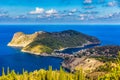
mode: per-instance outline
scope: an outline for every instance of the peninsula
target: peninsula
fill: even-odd
[[[71,30],[64,30],[66,31],[56,32],[46,32],[42,31],[36,32],[33,34],[25,34],[22,32],[18,32],[14,34],[13,38],[9,44],[7,45],[9,46],[22,47],[22,51],[21,49],[22,52],[26,52],[38,55],[41,54],[45,53],[50,54],[57,50],[59,50],[67,48],[82,47],[80,46],[84,47],[85,45],[96,44],[100,44],[100,41],[96,38],[95,37],[84,34],[77,31]]]

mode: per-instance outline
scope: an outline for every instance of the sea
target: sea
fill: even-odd
[[[52,66],[54,70],[59,70],[60,66],[61,66],[61,62],[63,61],[61,58],[49,57],[38,56],[25,53],[22,53],[20,50],[20,48],[10,47],[7,46],[7,45],[11,40],[14,34],[14,33],[19,32],[24,32],[26,34],[31,34],[38,31],[56,32],[67,30],[75,30],[83,33],[89,35],[96,37],[101,41],[101,45],[99,46],[110,45],[120,45],[120,25],[0,25],[0,76],[1,74],[3,66],[5,70],[6,71],[9,66],[10,70],[14,70],[18,73],[22,73],[23,69],[29,72],[31,72],[35,70],[44,69],[48,69],[49,66]],[[90,48],[95,46],[97,45],[89,45],[91,46],[86,46],[83,48],[76,48],[68,49],[62,52],[66,53],[70,53],[71,54],[83,49]]]

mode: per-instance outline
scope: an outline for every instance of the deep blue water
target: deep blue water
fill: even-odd
[[[47,69],[49,65],[53,66],[53,69],[59,69],[60,65],[60,64],[62,61],[62,59],[51,57],[42,57],[29,54],[21,53],[20,50],[21,49],[9,47],[7,46],[8,42],[12,39],[13,34],[20,31],[26,33],[34,33],[36,31],[45,31],[54,32],[66,30],[70,29],[79,31],[86,34],[94,36],[101,40],[102,45],[120,45],[120,26],[118,25],[105,25],[107,26],[101,25],[69,25],[40,25],[42,26],[36,25],[5,25],[1,25],[0,28],[0,72],[2,68],[2,67],[6,67],[4,68],[10,67],[10,69],[15,69],[16,72],[21,72],[23,68],[28,71],[34,71],[34,70],[42,68]],[[74,48],[73,50],[69,50],[69,52],[72,51],[76,51]]]

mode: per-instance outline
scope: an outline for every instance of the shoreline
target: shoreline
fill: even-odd
[[[46,33],[45,36],[46,34],[45,39],[46,41],[44,42],[48,41],[48,43],[46,44],[39,44],[39,34],[42,32],[36,32],[32,34],[24,34],[23,32],[19,32],[15,33],[11,41],[12,42],[9,42],[7,46],[16,47],[22,47],[21,52],[29,53],[31,54],[43,56],[55,56],[55,57],[61,54],[56,54],[59,53],[64,54],[63,57],[66,54],[66,55],[70,55],[69,53],[71,52],[67,52],[67,54],[63,52],[61,51],[67,50],[65,49],[78,48],[86,48],[86,46],[92,45],[94,46],[95,44],[95,46],[100,44],[101,43],[100,40],[95,37],[91,36],[88,35],[74,30],[63,30],[65,31],[57,32],[44,32]],[[33,48],[33,45],[27,45],[33,42],[33,44],[35,44]],[[47,40],[47,37],[50,36],[50,40]],[[60,36],[64,36],[62,40]],[[43,48],[46,50],[41,49],[39,48]],[[47,44],[51,44],[49,45],[47,47]],[[52,39],[55,38],[55,41]],[[38,39],[38,42],[35,41]],[[54,44],[52,44],[51,41],[54,43]],[[76,39],[72,39],[72,37],[74,38]],[[56,45],[58,46],[54,45],[55,44],[58,44]],[[57,34],[57,35],[54,34],[58,33]],[[70,42],[71,44],[68,43]],[[35,48],[36,46],[36,50]],[[61,52],[59,52],[60,50]],[[73,55],[72,53],[71,55]],[[59,41],[56,41],[57,40]],[[68,41],[65,41],[66,40]],[[70,41],[71,40],[73,41]],[[37,43],[34,43],[35,42]],[[32,50],[33,49],[35,50]],[[40,50],[42,51],[39,51]]]
[[[97,45],[95,46],[100,45],[101,45],[101,42],[97,42],[97,43],[85,44],[81,45],[83,46],[70,47],[63,48],[62,50],[54,50],[57,51],[63,51],[67,49],[71,49],[78,48],[83,48],[87,46],[93,45]]]
[[[67,57],[74,57],[74,55],[73,54],[69,54],[59,53],[54,53],[50,54],[44,53],[39,54],[41,53],[36,53],[28,51],[22,50],[21,52],[30,54],[38,56],[49,57],[54,57],[63,59],[63,60]]]
[[[82,45],[82,46],[71,47],[67,47],[59,50],[53,50],[56,51],[65,51],[63,50],[74,48],[72,49],[77,48],[83,48],[87,46],[94,45],[100,45],[102,43],[100,42],[95,42],[97,43],[93,43],[87,44],[87,43]],[[52,54],[45,53],[40,53],[42,54],[38,53],[37,53],[29,51],[23,50],[21,49],[21,52],[28,53],[36,55],[40,56],[38,55],[44,55],[45,54],[45,56],[49,56],[56,53],[53,52]],[[8,47],[21,48],[23,48],[23,46],[13,45],[7,45]]]
[[[64,59],[66,57],[73,57],[75,55],[73,54],[68,54],[67,52],[67,54],[60,52],[61,53],[56,52],[50,53],[52,54],[44,53],[37,53],[29,51],[23,50],[21,50],[21,52],[35,55],[40,56],[45,56],[49,57],[47,56],[52,57],[56,57]],[[67,49],[74,48],[72,49],[77,48],[83,48],[87,46],[94,45],[96,45],[97,46],[101,44],[100,42],[96,43],[90,44],[85,44],[81,46],[73,47],[64,48],[61,50],[54,50],[57,51],[63,51]],[[95,47],[96,46],[94,46],[94,47]],[[79,51],[78,50],[78,52],[79,52]]]

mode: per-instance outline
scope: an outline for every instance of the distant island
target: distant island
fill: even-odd
[[[71,30],[64,30],[66,31],[56,32],[46,32],[42,31],[36,32],[33,34],[25,34],[22,32],[18,32],[14,34],[13,38],[9,44],[8,45],[8,46],[21,47],[22,47],[22,51],[21,49],[22,52],[26,52],[38,55],[45,53],[50,54],[57,50],[62,50],[66,48],[84,47],[86,45],[96,44],[100,44],[100,41],[95,37],[84,34],[77,31]]]

